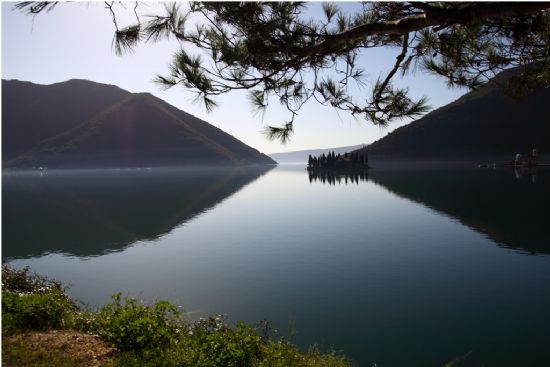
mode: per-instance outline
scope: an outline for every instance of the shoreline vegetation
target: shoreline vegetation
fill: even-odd
[[[3,366],[110,366],[114,367],[127,366],[260,366],[312,366],[341,367],[354,365],[348,358],[335,353],[323,353],[314,346],[303,352],[285,338],[276,338],[268,322],[260,322],[256,328],[242,322],[230,327],[220,315],[190,323],[177,307],[165,301],[159,301],[152,305],[146,305],[133,298],[123,298],[120,293],[113,295],[110,303],[95,311],[79,307],[76,302],[67,296],[65,287],[62,283],[30,272],[28,267],[19,271],[3,264],[2,269],[2,352]]]

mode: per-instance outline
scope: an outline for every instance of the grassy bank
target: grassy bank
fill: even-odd
[[[165,301],[160,301],[153,305],[145,305],[132,298],[124,298],[119,294],[113,295],[112,302],[95,311],[82,309],[66,295],[65,289],[61,283],[29,272],[28,269],[18,270],[2,266],[2,304],[3,366],[32,365],[67,366],[71,365],[146,366],[198,366],[202,367],[229,366],[351,366],[350,362],[342,356],[322,353],[314,347],[305,352],[285,340],[273,338],[267,324],[257,328],[241,323],[234,326],[227,325],[222,317],[213,317],[192,323],[187,321],[175,306]],[[100,356],[94,355],[91,362],[75,346],[82,344],[87,351],[100,350]]]

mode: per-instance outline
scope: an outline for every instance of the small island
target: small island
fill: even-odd
[[[332,170],[361,170],[370,168],[368,165],[368,155],[366,147],[364,147],[348,153],[340,154],[336,155],[333,150],[326,155],[324,153],[317,157],[313,157],[309,154],[307,169],[309,171]]]

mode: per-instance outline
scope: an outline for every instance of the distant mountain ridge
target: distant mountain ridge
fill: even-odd
[[[359,144],[359,145],[340,147],[321,149],[314,149],[294,151],[289,152],[275,153],[268,154],[271,158],[280,163],[308,163],[308,155],[314,156],[318,156],[324,153],[326,154],[333,151],[337,154],[341,154],[353,151],[361,148],[367,145],[365,144]]]
[[[516,153],[528,153],[534,146],[543,155],[550,156],[550,125],[547,109],[550,104],[550,88],[539,88],[528,92],[523,96],[515,98],[508,95],[509,91],[504,90],[501,85],[517,72],[514,68],[498,75],[486,85],[468,93],[451,103],[433,111],[421,118],[397,129],[370,145],[368,149],[371,161],[390,159],[418,160],[465,160],[504,159],[511,160]]]
[[[251,164],[276,164],[269,157],[210,124],[180,110],[148,93],[131,93],[115,86],[97,83],[85,80],[71,80],[50,85],[42,85],[12,80],[2,80],[2,100],[3,114],[2,118],[3,166],[8,167],[26,168],[30,167],[69,168],[92,167],[138,167],[192,165],[224,165],[233,166]]]

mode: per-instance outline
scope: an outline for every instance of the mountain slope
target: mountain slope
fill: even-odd
[[[399,128],[369,146],[370,159],[467,159],[500,158],[511,159],[517,152],[529,152],[534,147],[544,154],[550,152],[550,129],[546,109],[550,102],[550,89],[537,89],[517,98],[510,97],[500,84],[514,74],[514,70],[509,70],[496,77],[494,81],[479,89],[466,94],[454,102],[430,113],[418,120]]]
[[[204,121],[173,106],[163,102],[165,108],[198,132],[209,137],[235,154],[253,163],[264,164],[275,164],[277,163],[268,156],[245,144],[231,135],[216,127]]]
[[[178,109],[147,93],[130,93],[116,87],[85,81],[70,81],[49,86],[37,86],[31,83],[9,81],[3,83],[9,87],[4,91],[3,106],[8,112],[4,114],[4,120],[9,122],[3,125],[3,140],[18,142],[4,147],[4,165],[8,167],[128,167],[194,165],[202,164],[213,165],[274,164],[274,161],[219,129]],[[23,112],[25,103],[21,101],[21,90],[29,89],[35,103],[34,107]],[[43,108],[55,111],[45,114],[38,113]],[[70,98],[65,95],[74,89],[78,90]],[[16,108],[11,108],[10,101],[15,101]],[[34,135],[27,142],[25,134]],[[33,134],[34,129],[40,129],[40,134]],[[72,103],[66,105],[64,97]],[[45,106],[46,101],[52,103]]]
[[[9,160],[30,149],[41,141],[74,127],[95,115],[102,110],[130,95],[130,93],[115,86],[89,82],[84,80],[71,80],[50,85],[42,85],[14,80],[2,80],[2,146],[3,160]]]

